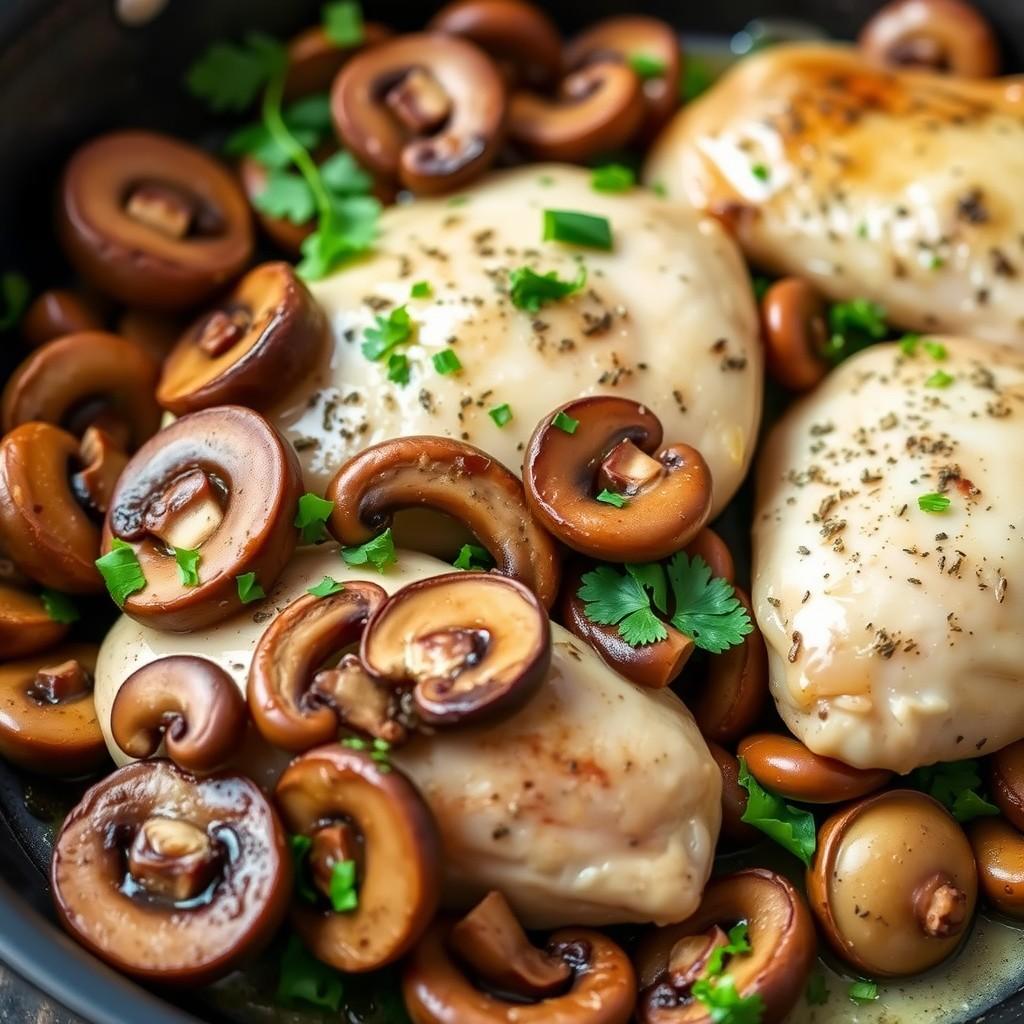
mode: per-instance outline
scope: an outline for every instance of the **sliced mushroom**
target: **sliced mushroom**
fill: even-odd
[[[197,304],[238,275],[250,259],[254,243],[251,219],[246,199],[231,173],[203,151],[170,137],[148,132],[117,132],[95,138],[75,152],[65,172],[60,195],[58,231],[66,253],[81,274],[102,291],[126,303],[157,309],[182,309]]]
[[[39,595],[15,586],[0,582],[0,648],[4,659],[14,659],[42,652],[60,643],[67,633],[69,626],[50,617]]]
[[[820,828],[815,859],[807,874],[808,898],[826,938],[837,954],[861,970],[875,976],[900,976],[920,973],[947,958],[955,950],[966,933],[975,908],[978,880],[973,853],[963,830],[937,801],[917,791],[892,790],[864,799],[831,817]]]
[[[336,744],[315,749],[294,760],[278,782],[275,797],[290,833],[310,836],[315,847],[323,831],[344,823],[356,832],[363,847],[363,866],[357,877],[357,905],[353,911],[336,912],[328,905],[295,904],[292,921],[303,941],[318,959],[344,972],[364,972],[377,969],[403,956],[422,935],[437,908],[441,887],[441,844],[432,814],[413,784],[395,766],[379,763],[366,753]]]
[[[187,331],[165,361],[156,396],[161,405],[178,415],[221,404],[238,404],[261,410],[287,399],[294,386],[316,370],[326,352],[329,334],[326,319],[321,309],[288,263],[264,263],[246,274],[216,308],[201,315]]]
[[[411,686],[413,704],[420,718],[431,725],[444,726],[509,714],[520,707],[535,693],[547,675],[551,659],[551,631],[546,611],[532,592],[517,581],[496,575],[462,571],[417,581],[395,592],[370,618],[362,639],[359,657],[370,674],[395,686]]]
[[[99,331],[71,335],[49,342],[31,353],[12,374],[4,389],[2,399],[2,419],[5,432],[30,421],[55,424],[79,435],[90,425],[102,426],[122,448],[135,449],[159,429],[161,413],[154,396],[159,369],[157,363],[137,345],[116,335]]]
[[[36,296],[21,318],[20,329],[25,340],[33,349],[59,337],[77,333],[103,331],[103,318],[90,302],[74,291],[63,289],[49,289]]]
[[[237,751],[245,736],[247,717],[245,702],[231,676],[215,663],[197,656],[171,655],[153,661],[134,672],[119,688],[111,709],[110,729],[115,742],[130,758],[146,759],[156,753],[162,741],[166,743],[167,754],[180,768],[199,773],[207,773],[225,765]]]
[[[646,562],[669,557],[694,540],[710,514],[712,499],[711,471],[698,451],[685,443],[659,448],[663,432],[658,417],[634,401],[613,396],[592,396],[570,402],[540,422],[530,439],[523,466],[524,489],[532,511],[548,530],[573,549],[591,557],[607,561]],[[626,498],[623,508],[596,500],[601,490],[609,490]],[[565,418],[578,423],[572,434],[561,428]]]
[[[151,982],[195,987],[217,979],[266,946],[286,914],[292,888],[290,857],[278,818],[254,782],[239,776],[212,776],[199,780],[166,761],[145,761],[121,768],[92,788],[64,822],[55,845],[51,876],[55,904],[63,926],[80,942],[118,970]]]
[[[739,783],[740,766],[737,757],[713,741],[707,740],[707,746],[709,751],[719,768],[722,776],[722,816],[721,835],[735,844],[751,845],[763,837],[761,832],[741,819],[747,808],[748,793]]]
[[[1024,831],[1024,740],[1020,740],[1002,749],[989,758],[989,778],[993,798],[1009,821],[1019,830]]]
[[[161,364],[180,337],[184,326],[179,317],[168,314],[136,307],[129,307],[122,312],[116,322],[116,330],[119,335],[141,346],[157,363]]]
[[[294,451],[260,414],[237,406],[221,406],[184,416],[160,432],[135,454],[118,481],[104,527],[103,550],[110,551],[115,538],[132,544],[147,586],[126,598],[123,612],[145,624],[160,629],[191,630],[223,620],[241,607],[236,578],[251,573],[267,592],[287,562],[299,538],[293,522],[301,489],[300,469]],[[199,550],[198,585],[183,586],[173,549]]]
[[[557,596],[560,571],[558,550],[552,538],[536,523],[528,508],[519,479],[496,460],[471,445],[448,438],[417,436],[388,440],[363,450],[341,467],[328,486],[326,497],[336,503],[328,528],[343,545],[361,545],[389,525],[391,514],[404,508],[429,507],[448,514],[465,525],[494,558],[498,572],[524,582],[548,608]]]
[[[375,45],[393,36],[391,30],[380,23],[364,22],[362,41],[352,46],[342,46],[332,40],[322,25],[313,26],[302,31],[290,40],[287,47],[288,70],[285,81],[284,92],[286,98],[293,99],[328,91],[337,74],[354,53],[363,48]]]
[[[359,685],[361,672],[345,671],[347,686],[339,679],[343,669],[318,670],[331,656],[358,642],[369,617],[387,599],[384,589],[369,581],[346,582],[342,591],[320,598],[307,593],[288,605],[262,634],[251,661],[248,685],[248,701],[253,720],[261,735],[274,746],[297,753],[336,739],[341,725],[365,729],[390,742],[401,742],[405,731],[389,711],[389,693],[369,680],[356,694],[361,700],[351,701],[352,685]],[[371,722],[364,716],[371,711],[377,712]]]
[[[998,74],[1000,61],[998,39],[983,15],[973,6],[963,0],[895,0],[883,7],[867,22],[857,42],[867,56],[888,66],[918,68],[969,78],[989,78]]]
[[[128,461],[128,456],[105,430],[92,425],[85,430],[80,443],[78,457],[81,468],[71,476],[72,489],[77,499],[82,506],[101,518],[107,513],[114,488]]]
[[[625,1024],[630,1020],[636,998],[636,980],[632,965],[622,949],[601,932],[580,928],[563,929],[550,935],[545,952],[547,964],[561,962],[569,969],[569,989],[549,996],[537,995],[527,1004],[513,994],[488,990],[486,976],[469,977],[449,952],[450,928],[442,919],[430,929],[408,959],[402,978],[403,994],[408,1012],[417,1024],[485,1024],[510,1021],[524,1024]],[[516,958],[523,959],[529,946],[517,936]]]
[[[363,51],[350,60],[336,78],[331,95],[332,114],[340,138],[364,166],[383,178],[397,181],[414,192],[432,194],[451,190],[481,175],[494,160],[501,142],[506,103],[504,85],[495,66],[479,48],[465,40],[436,33],[405,35]]]
[[[981,892],[992,906],[1002,913],[1017,919],[1024,919],[1024,835],[1008,823],[998,818],[980,818],[971,823],[969,831],[970,839],[977,865]]]
[[[704,527],[684,549],[690,558],[700,557],[709,567],[713,576],[723,578],[731,584],[735,581],[735,564],[729,548],[717,533],[709,527]]]
[[[823,357],[828,338],[827,305],[824,298],[810,282],[802,278],[791,277],[780,280],[770,286],[761,303],[762,334],[764,339],[768,372],[783,387],[796,392],[809,391],[826,376],[829,368]]]
[[[788,880],[772,871],[755,867],[710,881],[698,911],[684,922],[655,930],[639,945],[636,956],[641,992],[636,1019],[643,1024],[696,1024],[707,1021],[707,1008],[692,997],[689,986],[699,977],[721,929],[745,920],[751,952],[731,956],[725,966],[740,996],[760,995],[764,1005],[762,1024],[775,1024],[783,1019],[800,998],[816,959],[817,944],[813,922],[804,900]],[[693,942],[694,937],[704,935],[705,942]]]

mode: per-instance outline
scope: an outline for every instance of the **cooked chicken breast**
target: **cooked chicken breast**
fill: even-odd
[[[855,49],[843,46],[793,45],[775,47],[741,61],[705,97],[683,110],[664,133],[647,162],[645,180],[662,184],[671,197],[686,197],[700,210],[717,214],[730,224],[750,260],[770,271],[808,276],[833,300],[866,297],[883,303],[893,323],[915,330],[949,332],[1020,345],[1024,320],[1024,196],[1017,184],[1024,173],[1024,79],[970,81],[916,72],[887,71],[868,65]]]
[[[711,867],[720,821],[720,775],[689,712],[671,692],[644,691],[615,674],[588,646],[553,624],[553,664],[546,684],[524,709],[495,725],[447,731],[416,740],[395,753],[392,759],[413,778],[436,815],[444,841],[449,902],[465,905],[491,888],[501,888],[527,924],[536,926],[682,920],[696,909]],[[198,654],[216,661],[244,688],[254,644],[276,612],[326,575],[342,580],[369,577],[391,591],[411,581],[451,570],[450,566],[423,555],[401,551],[398,564],[382,575],[346,567],[332,545],[300,551],[265,603],[201,634],[185,635],[157,632],[123,617],[106,636],[97,665],[95,700],[112,755],[121,764],[127,760],[109,735],[110,706],[121,683],[133,670],[172,652]],[[289,758],[255,742],[245,753],[244,770],[269,785]]]
[[[987,754],[1024,735],[1024,476],[1019,465],[1024,447],[1024,357],[1010,349],[958,338],[925,338],[907,355],[908,345],[884,344],[868,349],[836,369],[817,390],[790,409],[772,433],[761,454],[754,524],[755,548],[753,594],[757,619],[769,647],[771,688],[787,726],[814,751],[859,766],[908,771],[917,766]]]

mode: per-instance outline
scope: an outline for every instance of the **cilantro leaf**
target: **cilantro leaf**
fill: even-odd
[[[746,922],[740,922],[729,930],[727,943],[714,949],[708,959],[705,970],[705,975],[711,977],[722,974],[727,956],[739,955],[751,952],[751,947],[748,936],[748,926]]]
[[[364,329],[364,340],[361,347],[362,354],[368,359],[375,361],[380,359],[396,346],[409,340],[412,334],[413,323],[406,307],[402,305],[395,308],[385,317],[379,315],[375,316],[376,326]]]
[[[113,538],[111,550],[96,560],[95,564],[104,580],[109,594],[119,607],[123,605],[128,596],[145,588],[147,582],[135,551],[131,545],[117,538]]]
[[[407,356],[402,353],[393,352],[388,356],[387,369],[387,374],[388,380],[403,386],[408,385],[411,374],[409,361]]]
[[[335,196],[344,197],[368,194],[374,185],[371,176],[360,167],[350,152],[341,150],[324,160],[318,171],[325,185]]]
[[[285,170],[292,162],[292,154],[275,139],[265,125],[257,122],[243,126],[228,137],[224,145],[224,153],[231,157],[250,156],[269,170]],[[292,127],[291,131],[295,140],[308,149],[313,148],[320,142],[320,134],[308,128]]]
[[[265,592],[257,580],[255,572],[249,572],[236,577],[236,584],[238,597],[243,604],[248,604],[266,598]]]
[[[336,580],[329,576],[324,576],[320,583],[312,587],[307,588],[307,593],[319,597],[326,597],[341,592],[344,588],[344,584]]]
[[[326,523],[334,509],[334,503],[311,492],[306,492],[299,499],[293,525],[301,530],[301,540],[303,544],[316,544],[327,539]]]
[[[377,222],[381,207],[379,201],[371,196],[351,196],[342,198],[332,197],[330,217],[325,219],[322,212],[318,229],[305,239],[301,247],[302,259],[297,268],[298,274],[307,280],[317,280],[326,276],[339,265],[370,248],[377,235]]]
[[[627,571],[645,590],[650,592],[655,606],[661,613],[667,613],[668,608],[665,570],[660,563],[650,563],[638,564],[634,563],[625,565]]]
[[[344,990],[341,976],[331,968],[318,960],[309,953],[297,936],[291,935],[288,941],[282,960],[275,1000],[286,1007],[304,1004],[335,1012],[339,1010]]]
[[[340,0],[340,2],[329,3],[324,6],[322,13],[323,30],[330,41],[341,47],[355,47],[364,41],[364,29],[362,12],[359,3],[348,0]]]
[[[764,1010],[763,998],[757,994],[744,997],[736,989],[734,979],[728,975],[723,975],[716,978],[701,978],[692,984],[691,995],[708,1009],[708,1016],[711,1024],[760,1024]]]
[[[293,133],[304,130],[316,133],[318,143],[332,136],[333,126],[329,94],[325,93],[312,93],[295,101],[283,110],[283,119],[286,125]]]
[[[888,333],[885,307],[862,298],[836,303],[828,311],[829,337],[822,355],[834,366],[876,341],[883,339]]]
[[[651,609],[645,586],[631,573],[621,574],[610,566],[600,566],[594,570],[583,575],[578,595],[585,603],[585,613],[592,622],[605,625],[617,625],[621,636],[633,647],[665,640],[668,634],[665,626]]]
[[[317,211],[315,198],[309,185],[303,177],[291,172],[280,170],[270,170],[267,176],[265,186],[259,194],[253,197],[253,203],[262,211],[273,217],[284,219],[301,226],[312,220]]]
[[[196,549],[174,548],[175,558],[177,564],[182,585],[186,587],[194,587],[199,585],[200,581],[198,567],[201,557],[200,551]]]
[[[692,639],[697,647],[716,654],[741,643],[743,638],[753,630],[749,615],[727,580],[719,577],[712,578],[711,569],[699,556],[689,559],[685,552],[678,552],[668,563],[668,576],[675,600],[675,611],[670,621],[678,629]]]
[[[707,62],[695,57],[688,55],[684,58],[680,86],[681,99],[685,102],[694,100],[707,90],[714,83],[716,76],[714,70]]]
[[[278,70],[284,67],[286,58],[284,49],[278,41],[263,33],[249,32],[241,44],[225,42],[214,43],[188,70],[185,80],[186,87],[196,97],[205,101],[214,112],[242,111],[254,102],[260,90]]]
[[[21,274],[17,272],[5,272],[0,277],[0,331],[6,331],[16,326],[28,305],[31,294],[31,290],[28,280]]]
[[[354,860],[342,860],[334,863],[329,886],[330,901],[334,911],[340,913],[354,911],[358,906],[358,892],[356,886],[356,864]]]
[[[359,546],[342,548],[341,554],[348,565],[361,565],[372,564],[378,572],[384,572],[386,568],[397,561],[392,532],[390,527],[378,536]]]
[[[999,815],[999,809],[980,794],[982,779],[978,761],[974,759],[960,761],[941,763],[916,769],[905,778],[908,785],[928,794],[945,806],[958,822],[965,823],[978,817]]]
[[[71,598],[67,595],[58,591],[43,587],[39,596],[47,615],[52,621],[63,624],[70,624],[78,621],[80,615]]]
[[[458,555],[452,564],[456,568],[464,570],[476,570],[487,571],[494,567],[494,560],[486,549],[480,546],[472,544],[463,544]]]
[[[787,804],[781,797],[762,788],[747,768],[745,759],[740,757],[739,783],[748,793],[747,806],[740,820],[754,826],[797,857],[809,867],[816,848],[816,825],[814,817],[811,813]]]
[[[542,275],[525,266],[512,270],[509,276],[510,296],[512,302],[517,308],[536,313],[545,303],[563,298],[580,291],[586,285],[587,273],[585,266],[580,265],[577,275],[573,280],[565,281],[560,279],[554,270]]]

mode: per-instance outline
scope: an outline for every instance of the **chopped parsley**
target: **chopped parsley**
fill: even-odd
[[[979,817],[999,815],[999,809],[989,801],[979,792],[982,782],[978,761],[973,759],[941,763],[915,769],[906,778],[907,784],[931,796],[945,806],[959,823],[965,823]]]
[[[740,922],[729,930],[727,943],[714,949],[708,959],[705,972],[709,976],[716,976],[721,974],[724,969],[726,956],[730,956],[749,953],[752,948],[749,941],[748,932],[748,926],[746,922]]]
[[[836,365],[857,352],[886,337],[888,333],[888,326],[885,319],[886,311],[880,304],[861,298],[833,304],[828,310],[829,338],[822,354],[831,364]]]
[[[824,1005],[828,1002],[829,992],[827,981],[825,976],[821,971],[816,971],[809,978],[805,991],[805,999],[808,1004],[814,1006],[819,1006]]]
[[[257,580],[255,572],[249,572],[236,577],[237,594],[242,604],[249,604],[265,598],[266,594]]]
[[[604,488],[596,497],[597,501],[622,509],[628,504],[628,500],[623,496]]]
[[[174,548],[175,559],[182,585],[186,587],[197,587],[200,582],[198,567],[201,557],[201,552],[197,549]]]
[[[469,544],[464,544],[460,549],[459,553],[453,563],[453,567],[464,570],[474,570],[487,571],[494,567],[494,560],[487,550],[479,545]]]
[[[327,539],[326,523],[334,509],[334,503],[311,492],[306,492],[299,498],[296,515],[292,524],[301,531],[301,540],[303,544],[317,544]]]
[[[356,886],[356,864],[354,860],[337,861],[333,866],[329,886],[330,899],[333,910],[338,913],[350,912],[358,908],[358,892]]]
[[[924,345],[925,350],[935,361],[942,361],[947,358],[948,352],[945,346],[939,342],[931,340],[925,340]]]
[[[613,246],[611,227],[607,218],[580,212],[548,209],[543,211],[543,224],[542,241],[558,241],[570,244],[604,250],[611,250]]]
[[[247,34],[242,43],[216,42],[188,70],[185,80],[186,87],[196,98],[203,100],[214,112],[241,111],[253,104],[260,91],[277,71],[285,65],[285,51],[277,40],[263,33],[253,31]]]
[[[489,410],[488,414],[493,421],[499,428],[505,426],[512,420],[513,416],[511,408],[506,402]]]
[[[879,998],[878,987],[876,983],[868,980],[859,980],[850,984],[848,991],[848,996],[851,1001],[859,1004],[871,1002]]]
[[[762,182],[767,182],[770,177],[770,169],[766,164],[758,162],[751,166],[751,174],[757,179]]]
[[[587,270],[582,264],[574,280],[561,280],[554,270],[542,275],[525,266],[512,270],[509,276],[509,293],[511,300],[516,307],[535,314],[545,303],[562,299],[581,290],[587,282]]]
[[[457,355],[451,348],[435,352],[432,356],[432,360],[435,371],[441,375],[448,375],[457,373],[462,370],[462,365]]]
[[[609,193],[621,193],[629,191],[636,185],[636,175],[633,169],[627,165],[616,163],[610,163],[594,168],[591,174],[591,186],[595,191]]]
[[[920,335],[916,333],[905,333],[899,341],[900,352],[907,357],[912,357],[916,355],[921,341]]]
[[[666,68],[665,62],[659,58],[649,54],[637,52],[629,55],[628,60],[629,66],[642,81],[653,79],[664,75]]]
[[[406,386],[409,382],[411,373],[408,357],[403,353],[393,352],[388,356],[387,369],[387,374],[388,380],[401,386]]]
[[[705,92],[714,83],[716,75],[713,69],[707,62],[689,55],[684,58],[682,73],[680,80],[680,97],[683,102],[689,102],[695,99]]]
[[[147,582],[135,551],[131,545],[118,538],[113,538],[111,550],[96,560],[95,564],[103,578],[109,594],[118,606],[123,606],[127,597],[145,588]]]
[[[425,280],[414,282],[410,289],[410,298],[431,298],[433,295],[433,290],[431,284]]]
[[[950,508],[951,502],[950,498],[944,494],[936,493],[929,493],[918,496],[918,506],[920,510],[929,513],[934,514],[946,512]]]
[[[955,378],[944,370],[939,369],[930,375],[924,382],[925,387],[932,388],[943,389],[947,388],[954,382]]]
[[[575,433],[579,425],[579,421],[568,415],[562,411],[558,411],[551,421],[552,425],[563,432],[571,435]]]
[[[741,818],[743,822],[752,825],[799,858],[805,865],[810,866],[816,847],[816,823],[813,815],[807,811],[794,807],[775,794],[762,788],[747,768],[745,760],[742,756],[739,760],[740,767],[739,784],[748,792],[747,806]]]
[[[391,771],[390,758],[391,747],[387,741],[380,739],[366,740],[359,737],[349,737],[341,740],[341,745],[347,748],[361,752],[368,752],[380,772],[385,774]]]
[[[0,277],[0,331],[6,331],[16,326],[28,305],[31,294],[29,282],[21,273],[11,271],[3,273]]]
[[[361,545],[353,547],[345,547],[341,549],[341,554],[346,563],[350,565],[371,565],[379,572],[384,572],[386,568],[396,562],[397,558],[391,529],[387,528],[384,532]]]
[[[326,597],[341,592],[344,588],[344,583],[336,580],[329,576],[324,576],[320,583],[307,589],[307,593],[317,597]]]
[[[282,958],[279,979],[275,997],[277,1002],[288,1007],[304,1004],[336,1013],[341,1005],[344,990],[341,976],[334,970],[311,955],[297,936],[291,935]]]
[[[48,588],[43,588],[39,596],[45,612],[52,621],[63,624],[70,624],[79,620],[80,615],[71,598],[64,593]]]
[[[340,2],[327,3],[322,10],[322,21],[324,32],[328,39],[339,47],[349,48],[361,44],[364,39],[364,25],[360,4],[351,0],[340,0]]]
[[[375,326],[364,329],[364,340],[361,347],[362,354],[368,359],[375,361],[379,360],[397,346],[410,340],[413,330],[413,323],[406,307],[402,305],[395,308],[385,317],[380,315],[375,316]]]
[[[761,1024],[764,1011],[764,1003],[762,997],[756,993],[744,997],[737,991],[734,979],[729,975],[722,975],[718,977],[703,977],[694,982],[691,989],[691,995],[708,1009],[708,1019],[715,1024]]]

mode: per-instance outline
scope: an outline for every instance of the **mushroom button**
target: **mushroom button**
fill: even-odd
[[[32,348],[37,347],[57,338],[76,333],[100,331],[104,328],[103,319],[90,302],[75,292],[63,289],[50,289],[39,294],[31,303],[22,317],[20,325],[23,337]]]
[[[479,176],[492,164],[501,142],[506,103],[504,85],[497,69],[484,52],[466,40],[435,33],[405,35],[358,53],[336,77],[331,95],[332,114],[340,138],[362,164],[381,177],[397,181],[414,192],[432,194],[451,190]]]
[[[511,1021],[527,1024],[623,1024],[630,1020],[636,998],[636,976],[628,957],[611,939],[599,932],[580,928],[563,929],[551,935],[543,951],[532,945],[501,894],[493,891],[465,918],[453,926],[442,919],[433,926],[407,960],[402,982],[407,1011],[415,1024],[492,1024]]]
[[[361,42],[350,46],[342,46],[332,40],[322,25],[313,26],[300,32],[289,41],[287,48],[288,65],[284,88],[285,99],[294,99],[328,91],[338,72],[358,49],[375,45],[391,37],[392,31],[380,23],[364,22]]]
[[[990,904],[1000,912],[1017,919],[1024,919],[1024,835],[1005,821],[995,818],[982,818],[971,823],[969,832],[972,848],[976,859],[981,890]]]
[[[199,780],[166,761],[139,762],[119,769],[89,790],[65,821],[55,843],[51,880],[56,908],[63,924],[79,942],[121,971],[154,983],[204,985],[231,971],[244,958],[262,950],[286,916],[292,888],[290,856],[278,818],[254,782],[239,776],[216,775]]]
[[[388,526],[392,512],[421,505],[444,512],[464,524],[494,558],[498,572],[519,580],[535,592],[545,607],[550,607],[557,594],[560,574],[559,552],[552,538],[535,522],[524,497],[522,484],[514,474],[480,449],[447,437],[413,436],[386,441],[361,451],[341,467],[327,488],[326,497],[336,504],[328,526],[335,537],[344,545],[360,545]]]
[[[167,136],[145,132],[119,132],[98,137],[80,148],[69,162],[62,182],[57,227],[65,251],[82,276],[102,291],[126,303],[158,309],[182,309],[202,301],[238,275],[250,260],[254,242],[248,202],[231,173],[203,151]]]
[[[999,69],[999,44],[991,26],[973,6],[963,0],[895,0],[879,10],[864,27],[858,41],[860,47],[869,57],[889,66],[919,68],[970,78],[987,78],[995,76]]]
[[[304,943],[318,959],[344,972],[367,972],[398,960],[418,941],[436,911],[441,889],[441,844],[432,814],[413,784],[394,766],[379,763],[364,752],[334,744],[312,750],[293,761],[278,782],[275,797],[289,832],[311,838],[311,865],[356,861],[355,908],[336,912],[329,901],[329,880],[322,869],[312,871],[312,882],[320,897],[317,904],[296,903],[291,920]],[[353,840],[361,853],[353,854]]]
[[[544,418],[532,434],[524,460],[523,477],[526,496],[535,515],[548,530],[574,550],[604,561],[647,562],[668,557],[686,546],[697,535],[711,513],[712,479],[707,465],[698,451],[684,443],[663,447],[661,422],[641,404],[615,396],[592,396],[567,403],[555,414]],[[606,489],[626,499],[622,506],[597,501],[597,496]],[[577,422],[572,434],[562,427],[566,419]]]
[[[783,1019],[799,999],[816,959],[817,943],[813,921],[802,897],[787,879],[771,871],[755,867],[710,881],[697,912],[684,922],[656,930],[640,943],[636,956],[641,992],[636,1019],[643,1024],[702,1024],[711,1020],[706,1006],[692,997],[691,986],[700,978],[714,949],[725,942],[725,929],[745,920],[751,952],[730,957],[725,967],[741,997],[760,996],[764,1003],[763,1024],[775,1024]]]
[[[336,668],[321,668],[328,659],[359,640],[369,617],[387,598],[384,590],[372,582],[347,581],[341,591],[321,598],[306,593],[287,606],[263,633],[255,649],[248,679],[248,701],[253,720],[260,734],[275,747],[299,752],[335,739],[342,724],[395,744],[405,739],[405,730],[395,719],[392,693],[369,678],[355,659],[346,656]]]
[[[244,738],[247,724],[246,705],[233,679],[215,663],[197,656],[173,655],[155,660],[131,674],[118,690],[111,709],[110,728],[115,742],[130,757],[138,759],[149,757],[156,753],[163,738],[169,756],[179,767],[198,773],[209,772],[224,765],[235,754]]]
[[[265,263],[248,272],[216,308],[201,315],[182,337],[165,362],[156,395],[158,403],[178,415],[221,404],[238,404],[262,410],[287,398],[296,384],[316,370],[327,349],[328,329],[324,313],[289,264],[282,262]]]
[[[30,421],[52,423],[79,435],[90,425],[101,426],[124,449],[135,449],[157,431],[162,415],[154,396],[159,369],[155,360],[135,343],[113,334],[102,332],[87,332],[67,336],[50,342],[32,352],[16,369],[5,386],[2,398],[2,421],[5,432]]]
[[[1024,831],[1024,740],[1020,740],[1004,748],[991,756],[988,763],[990,785],[993,798],[1009,821],[1019,830]]]
[[[178,631],[198,628],[223,620],[241,607],[236,579],[251,572],[267,592],[294,551],[298,536],[293,521],[301,488],[300,471],[295,453],[263,417],[251,410],[235,406],[222,406],[187,415],[164,429],[135,454],[118,481],[104,527],[103,548],[110,552],[116,539],[132,544],[147,586],[125,598],[123,612],[151,627]],[[197,582],[186,587],[180,577],[175,550],[198,551]]]
[[[443,726],[509,713],[521,707],[544,682],[551,662],[551,631],[546,611],[532,592],[519,582],[497,575],[462,571],[418,581],[399,589],[372,616],[362,637],[360,659],[370,675],[396,686],[412,686],[412,702],[419,717],[430,725]]]
[[[816,857],[806,876],[809,900],[827,939],[838,955],[869,975],[896,976],[915,974],[932,967],[950,955],[964,937],[975,908],[978,881],[972,848],[959,825],[937,801],[917,791],[891,790],[863,800],[829,818],[819,829]]]
[[[6,660],[34,654],[52,647],[59,643],[67,633],[69,626],[50,617],[41,598],[36,594],[12,585],[0,582],[0,650]]]
[[[809,391],[826,376],[829,368],[822,355],[828,340],[827,306],[824,298],[811,283],[801,278],[785,278],[770,285],[761,302],[762,335],[764,339],[768,372],[777,382],[788,389],[797,392]]]
[[[18,766],[44,774],[71,777],[87,773],[102,766],[107,761],[107,752],[93,702],[93,678],[98,650],[95,645],[74,644],[56,648],[45,653],[0,665],[0,755]]]
[[[892,772],[879,769],[858,769],[832,758],[817,755],[792,736],[769,733],[759,733],[746,738],[739,744],[738,753],[746,762],[750,772],[760,784],[787,799],[811,803],[837,803],[865,796],[887,784],[892,777]]]
[[[721,828],[722,836],[736,844],[752,845],[762,837],[762,833],[751,825],[742,821],[742,816],[746,812],[748,796],[747,791],[739,784],[740,766],[738,760],[734,755],[713,741],[706,740],[709,752],[718,766],[722,776],[722,821]]]

